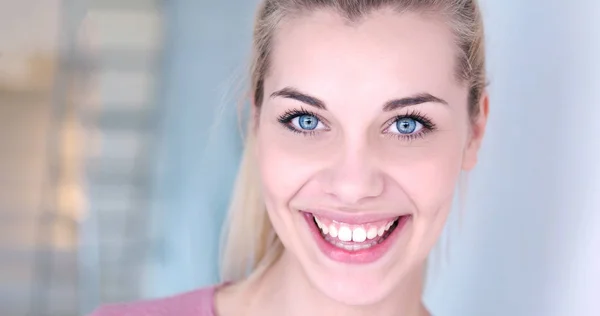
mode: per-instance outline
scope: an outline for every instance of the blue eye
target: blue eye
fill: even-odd
[[[292,119],[292,124],[293,124],[303,130],[314,130],[318,127],[319,127],[320,122],[318,118],[312,115],[304,114],[302,115],[295,117],[297,118]]]
[[[394,133],[405,134],[412,134],[419,131],[423,126],[421,123],[414,119],[409,117],[405,117],[397,120],[391,127],[395,129]]]
[[[280,123],[285,127],[293,132],[305,134],[309,135],[313,135],[321,130],[327,130],[327,127],[324,122],[322,122],[319,115],[303,109],[296,109],[287,111],[278,118],[279,123]]]

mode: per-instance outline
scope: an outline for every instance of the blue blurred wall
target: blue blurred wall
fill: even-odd
[[[172,0],[166,2],[166,44],[163,104],[163,135],[160,141],[159,160],[157,171],[157,187],[158,203],[153,211],[154,233],[158,241],[152,255],[145,295],[150,297],[165,295],[212,283],[217,281],[217,264],[218,238],[235,174],[241,149],[236,113],[240,92],[233,89],[239,76],[244,74],[250,46],[252,18],[256,3],[252,1],[223,1]]]

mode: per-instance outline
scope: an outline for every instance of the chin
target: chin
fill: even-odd
[[[315,267],[321,271],[306,272],[311,282],[319,291],[332,300],[343,304],[353,306],[362,306],[375,304],[383,300],[391,294],[393,288],[390,284],[390,279],[380,273],[375,273],[364,271],[356,271],[356,273],[350,273],[325,271],[321,268]],[[349,272],[354,269],[346,269]]]

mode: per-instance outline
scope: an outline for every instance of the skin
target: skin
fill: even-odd
[[[270,71],[265,80],[265,100],[258,110],[256,150],[265,200],[271,221],[285,248],[283,256],[261,276],[221,289],[217,294],[216,304],[219,315],[428,315],[421,299],[426,258],[440,235],[450,209],[455,186],[461,171],[468,171],[474,167],[487,120],[488,99],[485,93],[480,102],[481,115],[471,122],[467,109],[468,88],[455,77],[457,51],[451,32],[442,21],[412,13],[399,14],[389,11],[374,12],[356,24],[350,25],[334,12],[319,11],[308,15],[285,21],[277,31]],[[346,264],[333,261],[320,252],[299,210],[324,209],[353,214],[376,212],[396,215],[410,214],[411,218],[385,256],[371,264]],[[436,129],[407,140],[395,127],[395,117],[417,112],[432,122]],[[320,120],[319,126],[309,136],[289,129],[299,127],[296,121],[284,125],[277,119],[288,111],[308,109]],[[391,110],[384,108],[388,101],[430,95],[438,99]],[[320,100],[322,109],[305,103],[289,91]]]

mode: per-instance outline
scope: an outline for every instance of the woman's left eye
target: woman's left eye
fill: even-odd
[[[417,133],[423,128],[423,124],[413,118],[407,117],[401,117],[396,120],[389,128],[389,132],[396,134],[405,135],[409,135]]]

